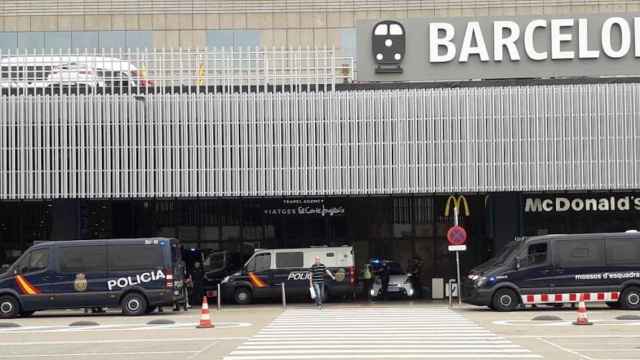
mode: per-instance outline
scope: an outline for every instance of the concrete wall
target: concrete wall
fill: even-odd
[[[217,0],[197,1],[160,0],[118,1],[114,0],[60,1],[46,0],[37,2],[5,1],[0,6],[0,31],[8,32],[69,31],[123,31],[148,30],[153,32],[153,48],[176,47],[191,48],[207,46],[207,30],[259,30],[261,46],[335,46],[339,48],[347,48],[346,53],[350,55],[351,35],[355,22],[361,19],[406,18],[411,17],[440,16],[533,15],[540,14],[551,15],[603,13],[640,11],[640,2],[633,0],[618,1],[612,0],[576,0],[480,1],[464,0],[405,2],[361,0],[322,0],[291,1],[269,0],[257,2],[240,0],[228,1]]]

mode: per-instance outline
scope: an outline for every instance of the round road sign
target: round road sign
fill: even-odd
[[[463,227],[459,226],[453,226],[448,230],[447,235],[447,239],[450,245],[464,245],[466,241],[467,237],[467,235],[466,231]]]

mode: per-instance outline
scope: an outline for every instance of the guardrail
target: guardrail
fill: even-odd
[[[150,49],[20,50],[0,52],[0,89],[5,94],[38,94],[133,93],[137,94],[158,93],[204,93],[325,91],[334,89],[336,83],[349,83],[353,81],[354,58],[336,57],[334,48],[274,48],[270,49],[256,48],[213,48],[209,49]]]

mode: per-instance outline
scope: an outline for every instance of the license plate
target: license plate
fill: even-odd
[[[390,286],[389,288],[388,286],[388,291],[391,292],[399,292],[400,290],[400,288],[398,287],[394,287]]]
[[[207,291],[206,296],[209,297],[217,297],[217,291]]]

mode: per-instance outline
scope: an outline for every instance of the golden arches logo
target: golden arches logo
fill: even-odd
[[[464,213],[465,216],[470,216],[470,212],[469,207],[467,200],[464,195],[460,195],[456,197],[457,196],[451,195],[447,200],[444,212],[445,217],[449,216],[452,202],[454,210],[455,208],[459,209],[459,214],[461,210],[461,205],[463,205]]]

